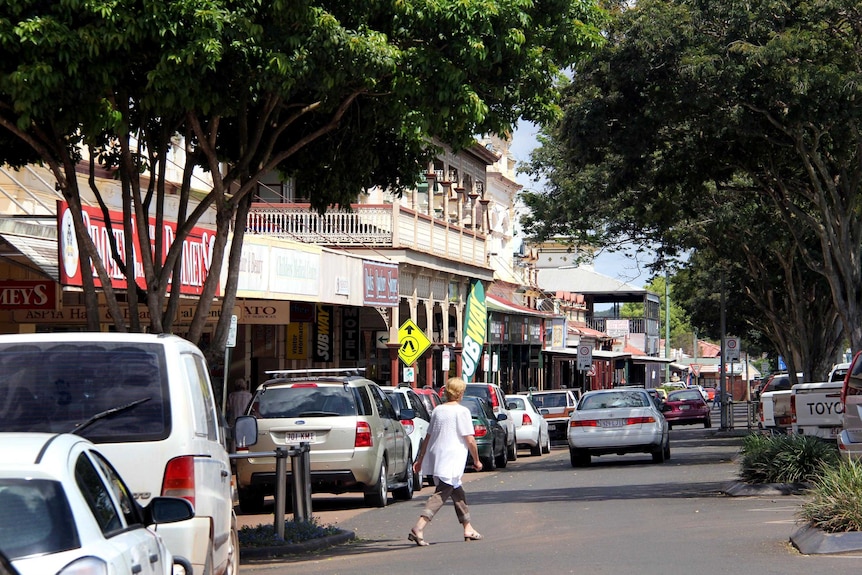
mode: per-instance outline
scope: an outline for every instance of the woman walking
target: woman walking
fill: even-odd
[[[408,535],[408,539],[420,546],[428,546],[424,538],[424,529],[450,496],[453,501],[457,517],[463,528],[465,541],[481,540],[483,536],[473,529],[461,479],[464,472],[468,453],[472,456],[474,470],[480,471],[482,466],[478,453],[470,411],[460,403],[467,385],[462,378],[450,378],[445,385],[447,402],[432,410],[428,433],[413,468],[420,478],[429,475],[433,476],[436,488],[434,493],[430,496],[417,522]]]

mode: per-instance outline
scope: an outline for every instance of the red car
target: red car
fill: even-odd
[[[710,408],[697,388],[692,388],[670,392],[661,409],[670,429],[674,425],[681,425],[702,423],[706,429],[711,427]]]
[[[432,388],[415,388],[414,390],[419,396],[429,413],[437,406],[441,404],[441,399]]]

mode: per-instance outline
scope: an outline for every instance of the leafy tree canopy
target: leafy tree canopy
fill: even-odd
[[[680,250],[715,249],[711,257],[727,263],[743,257],[741,240],[762,256],[794,258],[823,277],[829,289],[818,289],[818,299],[831,298],[829,317],[838,312],[847,339],[856,350],[862,345],[862,261],[862,197],[858,186],[862,180],[860,82],[862,15],[858,3],[846,0],[820,2],[644,0],[621,12],[609,27],[607,44],[579,67],[565,98],[565,119],[545,132],[543,148],[533,155],[530,172],[548,183],[546,190],[526,194],[524,201],[533,214],[524,226],[540,238],[562,236],[606,246],[626,239],[661,244],[659,260]],[[753,217],[768,217],[780,225],[779,233],[747,235],[745,227],[732,224],[747,209]],[[784,287],[794,286],[800,271],[786,266],[767,270],[780,275]],[[737,242],[716,242],[723,233]]]
[[[379,184],[398,190],[411,184],[424,169],[424,154],[431,136],[458,149],[480,133],[508,133],[520,119],[546,123],[559,115],[560,74],[601,43],[604,13],[594,2],[577,0],[425,0],[331,2],[318,0],[155,0],[141,3],[128,0],[23,0],[0,5],[0,161],[18,165],[38,159],[53,170],[59,187],[74,209],[81,202],[74,171],[83,153],[114,169],[123,184],[128,238],[135,218],[141,245],[161,245],[160,225],[151,239],[146,221],[147,208],[163,206],[168,157],[179,144],[187,155],[177,238],[164,261],[144,253],[144,285],[130,291],[130,307],[145,298],[156,333],[170,329],[171,311],[165,312],[165,293],[181,259],[180,241],[207,209],[216,206],[218,227],[209,277],[189,337],[197,340],[214,296],[232,220],[242,221],[259,177],[272,170],[296,176],[311,194],[311,203],[319,209],[351,202],[364,187]],[[214,184],[199,204],[188,203],[193,168],[207,169]],[[78,242],[106,285],[105,266],[77,218]],[[126,329],[113,291],[104,289],[117,329]],[[238,264],[243,229],[238,227],[229,258]],[[223,314],[215,340],[223,342],[228,318]],[[88,309],[95,310],[95,293],[85,285]],[[230,276],[224,306],[233,304]],[[118,247],[113,246],[115,259],[124,266]],[[133,313],[131,329],[141,329]],[[150,177],[142,192],[141,174]]]

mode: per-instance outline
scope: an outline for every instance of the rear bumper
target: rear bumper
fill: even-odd
[[[311,471],[311,482],[312,492],[319,493],[340,493],[356,491],[363,491],[367,485],[357,480],[352,471],[347,470],[343,471]],[[261,489],[268,494],[274,494],[276,483],[276,474],[272,472],[258,472],[251,475],[249,483],[252,487]],[[292,472],[288,470],[287,474],[287,486],[292,485]]]

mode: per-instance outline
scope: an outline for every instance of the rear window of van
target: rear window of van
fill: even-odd
[[[0,431],[27,431],[74,432],[96,443],[105,443],[161,440],[169,436],[171,427],[166,363],[163,347],[151,344],[101,343],[78,344],[46,342],[21,344],[0,344]]]

